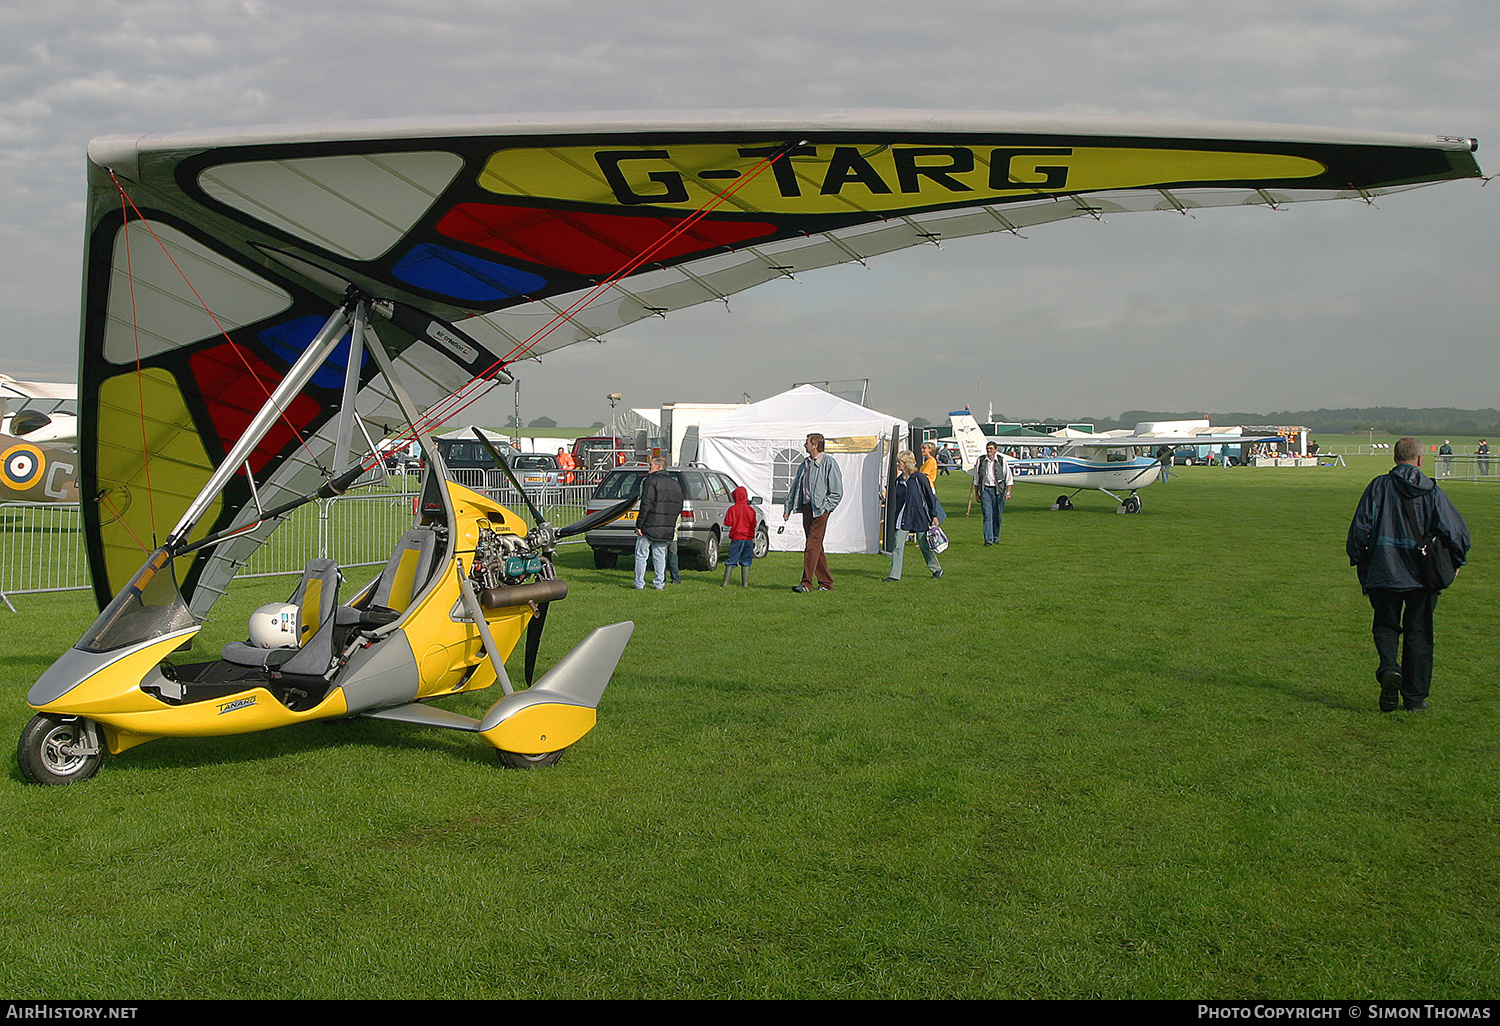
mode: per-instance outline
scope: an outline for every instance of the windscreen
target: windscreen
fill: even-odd
[[[172,557],[165,548],[158,548],[127,585],[110,603],[75,647],[92,652],[104,652],[170,634],[193,626],[198,622],[190,613],[179,589]]]
[[[619,500],[638,497],[645,474],[632,472],[618,472],[608,475],[593,498],[607,500]]]

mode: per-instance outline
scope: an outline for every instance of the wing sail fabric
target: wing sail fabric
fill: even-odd
[[[544,353],[658,314],[728,297],[756,285],[943,239],[1024,229],[1073,217],[1368,196],[1480,174],[1470,139],[1251,126],[1004,115],[834,112],[829,114],[581,116],[542,121],[434,119],[96,140],[92,145],[80,384],[86,532],[97,600],[106,603],[157,539],[169,530],[349,286],[453,323],[482,348],[448,347],[378,317],[375,329],[423,409],[442,402],[500,361]],[[329,450],[349,351],[345,344],[319,370],[247,463],[265,505],[316,488],[333,463]],[[196,610],[203,611],[274,524],[199,555],[183,585]],[[359,368],[359,415],[382,431],[401,425],[396,406],[366,353]],[[252,521],[249,483],[240,475],[199,527],[202,533]]]

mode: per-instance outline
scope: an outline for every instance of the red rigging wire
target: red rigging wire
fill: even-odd
[[[152,237],[193,295],[199,306],[211,319],[249,377],[263,392],[267,401],[271,399],[271,390],[250,365],[242,348],[232,340],[220,321],[203,299],[146,217],[128,195],[115,172],[110,169],[109,174],[121,198],[122,204],[123,229],[127,236],[126,254],[127,266],[127,278],[130,283],[132,304],[132,326],[136,336],[136,368],[139,387],[141,369],[134,297],[134,279],[130,264],[130,251],[128,236],[131,211]],[[278,408],[278,414],[310,458],[311,454],[296,425],[291,420],[286,409]],[[141,416],[143,444],[145,437],[145,420],[144,399],[141,403]],[[149,453],[146,453],[147,485],[150,491],[149,468]]]
[[[120,192],[122,207],[122,230],[125,236],[126,277],[128,285],[132,314],[131,318],[134,348],[143,459],[148,507],[148,520],[154,537],[156,533],[156,526],[154,504],[154,489],[151,482],[149,446],[146,435],[145,405],[139,341],[139,331],[135,295],[133,269],[129,237],[129,220],[126,197],[116,178],[115,185]],[[117,510],[116,517],[142,551],[148,551],[133,530],[121,519]],[[114,509],[113,503],[109,502],[110,508]]]
[[[439,427],[481,398],[499,382],[492,376],[510,363],[522,358],[551,333],[619,281],[639,268],[675,239],[722,205],[791,150],[794,144],[788,144],[761,158],[750,171],[716,194],[691,214],[676,223],[652,244],[630,259],[606,279],[593,287],[550,321],[491,365],[472,377],[470,381],[429,408],[402,441],[408,442]],[[127,233],[132,210],[151,235],[240,360],[250,378],[260,386],[269,402],[272,392],[250,367],[240,347],[235,344],[144,216],[129,197],[114,172],[109,173],[121,197]],[[306,443],[284,409],[278,409],[279,414],[303,449],[312,457]],[[365,469],[373,468],[382,458],[377,452],[360,464]],[[133,282],[129,267],[129,247],[127,238],[127,277],[131,282],[133,325],[135,320]],[[467,398],[459,398],[463,392],[480,381],[486,383]],[[141,411],[143,451],[145,447],[145,410],[142,396]],[[149,455],[146,451],[147,487],[150,493]],[[140,388],[140,359],[137,341],[137,379]]]
[[[605,280],[593,287],[550,321],[491,365],[473,377],[469,383],[433,406],[423,417],[423,427],[414,431],[412,437],[405,437],[402,441],[413,441],[415,436],[440,426],[486,394],[497,382],[490,376],[496,371],[522,358],[546,337],[616,283],[633,272],[708,214],[714,211],[785,155],[793,148],[793,144],[787,144],[764,157],[748,172],[729,186],[717,193],[691,214],[677,223],[651,245],[629,260]],[[470,385],[487,379],[489,385],[465,400],[458,400],[459,394]]]

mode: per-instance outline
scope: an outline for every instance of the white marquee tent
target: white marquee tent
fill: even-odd
[[[830,553],[874,553],[880,551],[880,497],[889,463],[892,436],[897,430],[905,443],[907,426],[903,421],[840,398],[811,385],[803,385],[774,397],[704,420],[699,426],[699,462],[727,472],[747,488],[752,496],[761,496],[771,535],[771,549],[799,551],[805,546],[800,514],[784,522],[782,506],[797,466],[805,456],[803,445],[808,434],[818,432],[827,438],[827,452],[839,465],[844,487],[844,498],[830,518],[824,548]]]

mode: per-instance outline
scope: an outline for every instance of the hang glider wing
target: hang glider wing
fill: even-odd
[[[349,286],[396,305],[374,327],[419,407],[456,408],[507,362],[592,338],[646,317],[727,297],[757,284],[930,242],[1085,216],[1370,196],[1480,174],[1469,138],[1355,133],[1258,125],[1200,124],[1011,115],[841,112],[831,114],[580,116],[549,119],[388,121],[100,139],[91,144],[80,393],[86,533],[97,599],[106,602],[182,512]],[[246,463],[265,507],[313,489],[326,477],[348,350],[334,352]],[[274,524],[202,553],[182,584],[201,613]],[[392,394],[367,352],[361,362],[356,406],[374,438],[402,425]],[[200,534],[251,521],[249,478],[240,475],[201,520]]]

